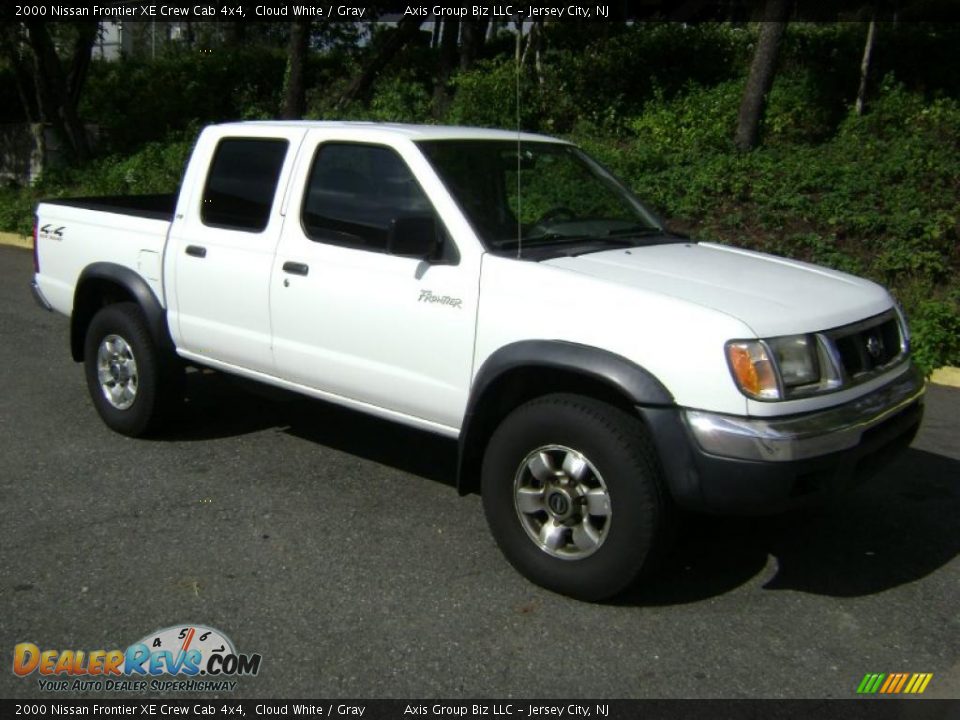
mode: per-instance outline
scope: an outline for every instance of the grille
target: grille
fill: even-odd
[[[899,325],[895,317],[882,317],[850,329],[840,329],[831,334],[843,369],[848,377],[855,378],[882,369],[900,356],[903,351]]]

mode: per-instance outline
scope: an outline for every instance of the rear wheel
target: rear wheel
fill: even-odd
[[[556,394],[530,401],[509,414],[492,436],[485,453],[482,474],[483,503],[489,526],[500,548],[514,567],[533,582],[562,594],[586,600],[601,600],[617,594],[635,581],[661,546],[668,513],[657,457],[641,420],[611,405],[581,396]]]
[[[86,380],[92,400],[101,418],[112,429],[127,436],[141,436],[157,428],[180,395],[178,377],[183,371],[173,358],[166,358],[157,348],[149,332],[142,312],[136,304],[127,302],[108,305],[96,313],[87,331],[84,357]]]

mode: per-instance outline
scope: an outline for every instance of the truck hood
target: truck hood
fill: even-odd
[[[669,296],[733,316],[748,326],[761,338],[818,331],[851,323],[884,312],[893,302],[885,289],[869,281],[814,265],[717,244],[690,242],[636,247],[547,260],[543,264],[640,290]]]

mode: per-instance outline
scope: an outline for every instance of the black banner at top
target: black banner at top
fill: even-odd
[[[299,19],[332,22],[397,22],[407,17],[429,20],[477,20],[515,22],[547,21],[554,22],[655,21],[693,22],[716,21],[763,21],[774,4],[733,0],[601,0],[593,2],[562,0],[540,0],[528,2],[473,0],[469,2],[363,2],[356,0],[224,0],[201,2],[190,0],[16,0],[3,3],[3,19],[56,21],[93,20],[104,22],[209,21],[290,21]],[[875,0],[870,4],[859,0],[841,0],[831,3],[809,0],[793,0],[789,19],[796,21],[866,21],[872,18],[882,21],[960,21],[960,3],[955,0]]]

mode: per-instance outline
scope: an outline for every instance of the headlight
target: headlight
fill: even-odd
[[[818,346],[815,337],[810,334],[775,338],[768,340],[731,341],[726,344],[726,353],[732,376],[740,390],[749,397],[761,400],[779,400],[790,394],[791,389],[820,382],[821,377]]]
[[[802,335],[770,339],[767,343],[775,355],[775,363],[779,370],[781,379],[785,388],[807,385],[818,382],[820,378],[820,372],[815,337],[808,335]]]

